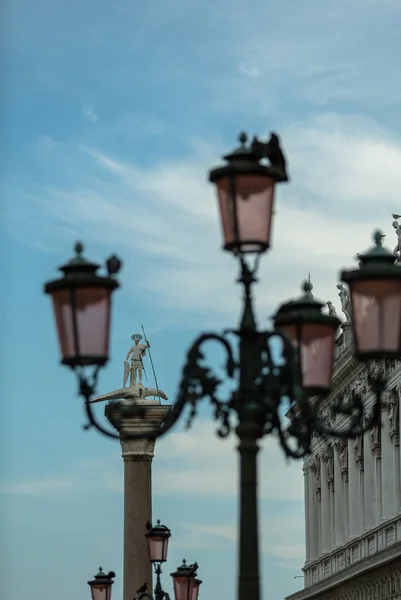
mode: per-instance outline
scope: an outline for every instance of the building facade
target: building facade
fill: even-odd
[[[336,341],[332,394],[321,403],[321,415],[327,424],[333,425],[333,416],[330,409],[334,402],[345,402],[354,389],[362,398],[369,414],[374,400],[369,384],[369,376],[383,375],[389,381],[382,403],[382,427],[373,428],[355,440],[347,440],[314,438],[311,454],[304,459],[305,518],[306,540],[306,561],[304,567],[304,589],[286,600],[401,600],[401,513],[400,430],[401,360],[373,361],[368,367],[354,359],[351,338],[351,325],[349,321],[341,326],[342,331]],[[341,429],[341,417],[334,423]]]

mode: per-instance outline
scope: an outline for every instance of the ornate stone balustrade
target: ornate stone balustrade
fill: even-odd
[[[367,558],[371,557],[376,559],[376,565],[381,563],[380,552],[401,543],[401,515],[398,516],[376,527],[369,530],[359,537],[350,541],[340,548],[335,550],[328,554],[322,556],[317,560],[306,564],[304,568],[305,578],[305,587],[313,585],[333,576]]]

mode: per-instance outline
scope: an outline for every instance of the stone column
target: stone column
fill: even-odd
[[[365,530],[369,529],[375,526],[375,462],[371,448],[371,443],[370,432],[366,431],[364,435],[364,503],[365,507],[364,514],[364,526]]]
[[[319,552],[319,545],[318,514],[318,500],[315,485],[315,477],[313,468],[310,463],[308,466],[308,501],[309,523],[309,536],[310,560],[312,561],[318,558]]]
[[[401,513],[401,472],[400,449],[400,433],[399,410],[399,397],[396,390],[392,390],[392,395],[390,401],[390,409],[388,418],[390,429],[390,436],[393,446],[394,467],[395,493],[396,493],[394,507],[395,514]]]
[[[315,509],[314,522],[314,529],[315,537],[314,535],[315,547],[315,557],[318,558],[322,552],[322,544],[321,535],[322,529],[321,506],[321,494],[320,459],[317,455],[311,463],[311,468],[313,475],[313,483],[314,505]]]
[[[334,550],[335,542],[335,500],[334,496],[335,492],[334,471],[334,449],[332,443],[327,449],[327,464],[326,462],[327,480],[329,489],[329,493],[330,501],[329,499],[330,513],[330,551]]]
[[[375,512],[375,526],[379,525],[381,521],[382,507],[382,496],[381,473],[381,426],[376,426],[370,430],[370,445],[374,461],[374,495],[373,493]]]
[[[364,436],[362,435],[355,440],[354,444],[356,463],[358,473],[359,493],[360,509],[358,523],[358,535],[362,534],[364,529],[365,515],[364,487]]]
[[[321,522],[321,534],[322,546],[321,550],[323,554],[329,553],[331,548],[331,528],[330,505],[330,493],[328,481],[327,465],[328,457],[327,449],[320,454],[321,463],[320,467],[321,475],[321,513],[322,517]]]
[[[124,464],[124,549],[123,600],[132,600],[136,595],[137,590],[145,583],[149,584],[147,592],[152,593],[152,567],[149,559],[146,536],[146,523],[152,520],[151,465],[154,454],[155,439],[127,439],[123,437],[123,433],[136,432],[142,432],[161,426],[171,406],[162,406],[155,400],[146,400],[137,404],[144,410],[141,414],[134,417],[123,417],[119,428],[122,453]],[[112,404],[106,407],[105,413],[113,425],[117,422],[112,417]]]
[[[339,456],[341,465],[341,474],[343,485],[343,498],[344,524],[344,531],[345,541],[347,541],[349,537],[350,528],[349,497],[349,490],[348,465],[349,461],[348,456],[348,442],[344,440],[343,444],[342,451]]]
[[[312,516],[310,504],[311,504],[312,498],[310,494],[310,480],[313,476],[308,465],[304,464],[303,468],[304,480],[304,494],[305,516],[305,539],[306,559],[306,563],[310,562],[312,553],[311,549],[312,541],[312,527],[311,516]]]
[[[381,516],[382,520],[387,520],[395,516],[395,500],[396,496],[395,479],[394,450],[390,434],[390,405],[389,401],[390,397],[390,392],[386,392],[382,404],[382,417],[381,458],[381,477],[382,499],[382,511]]]
[[[345,517],[344,508],[345,504],[344,489],[344,484],[341,473],[341,462],[340,457],[344,447],[343,442],[338,442],[335,444],[334,463],[334,513],[335,517],[334,540],[334,544],[336,548],[341,547],[345,542]]]
[[[360,521],[359,517],[361,508],[360,504],[359,483],[359,475],[356,460],[354,444],[355,444],[355,440],[348,440],[348,482],[349,514],[349,538],[351,539],[356,537],[360,534],[359,521]]]

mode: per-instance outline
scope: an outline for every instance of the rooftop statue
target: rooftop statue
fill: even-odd
[[[345,323],[350,323],[352,319],[352,314],[351,303],[348,291],[346,289],[342,283],[336,285],[339,290],[339,298],[340,296],[342,310],[346,318]]]
[[[401,215],[396,214],[392,214],[392,216],[394,220],[392,224],[395,230],[397,237],[397,244],[393,251],[393,254],[396,258],[396,264],[400,264],[401,266],[401,223],[399,223],[398,219],[400,219]]]

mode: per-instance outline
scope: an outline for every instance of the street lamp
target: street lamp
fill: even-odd
[[[275,432],[286,455],[298,459],[310,452],[313,434],[353,439],[381,422],[381,399],[387,382],[381,377],[370,378],[370,384],[375,397],[372,414],[368,416],[362,397],[355,392],[348,403],[338,403],[332,407],[333,417],[344,416],[345,427],[327,426],[319,413],[319,399],[329,394],[333,365],[334,336],[341,322],[337,318],[322,314],[323,303],[314,300],[310,280],[304,284],[302,298],[282,304],[273,319],[275,329],[258,331],[253,308],[252,293],[260,257],[271,245],[271,224],[276,183],[288,181],[285,159],[277,137],[274,133],[266,144],[255,138],[249,146],[246,134],[241,134],[239,148],[225,157],[226,164],[211,171],[208,179],[216,184],[225,248],[238,259],[240,270],[239,280],[244,290],[242,316],[239,328],[222,334],[202,333],[188,351],[176,402],[158,429],[123,434],[128,438],[157,438],[169,431],[178,420],[184,408],[190,407],[188,426],[193,422],[200,401],[207,397],[213,406],[219,436],[226,437],[234,429],[239,439],[240,479],[239,600],[260,600],[256,459],[259,439]],[[394,256],[382,248],[380,231],[374,234],[375,248],[366,254],[359,255],[360,269],[342,272],[341,280],[349,284],[354,315],[353,333],[356,358],[362,361],[401,356],[401,269],[394,266]],[[204,363],[203,345],[211,341],[219,343],[226,350],[226,378],[236,381],[236,388],[226,399],[218,391],[223,382]],[[112,414],[136,415],[142,408],[134,404],[129,406],[114,402]],[[90,399],[91,388],[81,386],[87,407]],[[233,345],[230,335],[239,341]],[[277,345],[281,354],[277,358]]]
[[[168,543],[171,536],[171,531],[158,520],[156,525],[153,527],[149,521],[146,525],[149,556],[150,560],[154,567],[156,576],[156,584],[154,590],[154,599],[147,591],[147,582],[138,591],[135,600],[142,600],[145,598],[152,600],[170,600],[169,594],[163,590],[160,578],[161,572],[161,563],[166,562],[167,558]],[[199,592],[199,588],[202,582],[197,577],[198,563],[187,565],[184,558],[182,565],[172,574],[174,585],[175,600],[197,600]]]
[[[107,363],[108,359],[111,315],[111,296],[113,292],[119,285],[114,276],[120,271],[122,263],[114,254],[106,262],[108,276],[99,276],[97,272],[100,266],[83,257],[84,245],[78,241],[75,246],[76,256],[67,263],[58,268],[64,273],[62,277],[45,284],[44,291],[52,297],[54,314],[58,334],[62,365],[70,366],[77,374],[80,393],[85,397],[92,395],[96,386],[99,369]],[[96,422],[91,405],[86,401],[85,406],[89,424],[85,427],[94,426],[108,436],[108,431]],[[94,367],[90,382],[84,372],[84,367]]]
[[[113,578],[115,577],[115,573],[111,570],[107,575],[102,571],[102,567],[99,567],[99,573],[95,575],[93,580],[88,582],[89,587],[90,585],[92,600],[111,600],[111,592],[113,583]]]

